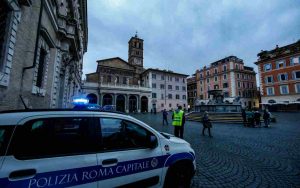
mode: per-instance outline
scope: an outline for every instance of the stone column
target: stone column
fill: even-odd
[[[126,93],[125,98],[125,112],[128,113],[129,113],[129,97]]]
[[[141,111],[141,99],[140,95],[137,95],[137,110],[139,114]]]

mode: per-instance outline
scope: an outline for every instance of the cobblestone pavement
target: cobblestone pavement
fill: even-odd
[[[190,143],[196,152],[197,162],[197,171],[192,183],[192,187],[287,187],[300,187],[300,113],[276,113],[277,122],[271,124],[271,128],[247,128],[237,124],[213,124],[212,132],[213,138],[206,136],[201,136],[202,124],[188,121],[185,126],[184,138]],[[173,134],[173,128],[171,124],[171,117],[169,117],[169,126],[162,126],[162,113],[155,114],[134,114],[133,116],[143,121],[157,130]]]

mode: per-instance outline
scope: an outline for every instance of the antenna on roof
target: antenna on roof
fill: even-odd
[[[22,97],[22,95],[19,95],[20,98],[23,104],[25,109],[28,110],[30,109],[26,106],[26,105]]]
[[[135,37],[138,38],[138,31],[136,31]]]

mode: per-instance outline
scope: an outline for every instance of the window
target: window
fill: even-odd
[[[238,82],[238,88],[242,87],[241,86],[240,82]]]
[[[169,105],[170,109],[172,106],[172,104],[170,102]]]
[[[296,83],[295,86],[295,91],[296,93],[300,93],[300,83]],[[0,141],[1,143],[1,139]],[[1,136],[0,135],[0,137],[1,137]],[[1,146],[1,145],[0,144],[0,146]]]
[[[266,76],[265,79],[265,83],[273,83],[273,76]]]
[[[177,77],[175,77],[175,81],[178,82],[179,82],[179,78]]]
[[[172,76],[169,76],[168,79],[170,81],[172,81]]]
[[[8,16],[9,18],[9,13],[10,11],[8,6],[6,2],[5,1],[1,1],[0,4],[0,15],[1,13],[0,20],[0,54],[0,70],[4,69],[3,68],[4,54],[3,52],[6,45],[6,40],[5,38],[7,30],[7,26],[9,25],[8,20],[9,22]]]
[[[208,86],[207,88],[208,92],[210,90],[210,86]]]
[[[93,135],[94,130],[90,122],[90,118],[84,117],[72,117],[68,118],[55,118],[39,119],[33,120],[26,122],[23,126],[18,126],[14,135],[12,143],[11,152],[17,159],[31,159],[62,156],[82,154],[91,152],[95,152],[97,148]]]
[[[127,84],[126,81],[127,83],[127,78],[125,77],[123,77],[123,84]]]
[[[278,80],[281,81],[287,81],[288,79],[288,74],[286,73],[281,73],[283,74],[278,74]]]
[[[185,100],[186,100],[186,95],[182,95],[182,99]]]
[[[219,89],[219,85],[214,85],[214,89]]]
[[[268,87],[266,88],[267,92],[267,95],[274,95],[274,87]]]
[[[223,68],[224,73],[227,69],[227,66],[225,64],[223,67]]]
[[[176,99],[180,99],[180,97],[177,93],[176,95]]]
[[[296,57],[292,57],[290,60],[291,63],[289,64],[294,65],[299,65],[300,61],[300,56]]]
[[[203,90],[202,86],[200,89],[201,93]]]
[[[44,68],[46,59],[47,52],[43,49],[41,47],[40,52],[39,59],[38,70],[37,75],[36,86],[41,88],[43,83],[44,72]]]
[[[245,82],[242,82],[243,88],[245,88]]]
[[[218,79],[217,75],[216,77],[215,75],[214,80],[217,81]]]
[[[164,75],[161,75],[161,80],[165,80],[165,79]]]
[[[102,141],[103,149],[106,150],[117,150],[130,149],[147,148],[147,144],[150,136],[154,136],[153,134],[142,127],[132,122],[124,120],[111,118],[102,118],[101,117],[100,122],[102,137]]]
[[[269,71],[272,70],[272,64],[270,63],[266,63],[268,64],[264,64],[264,69],[265,71]]]
[[[185,83],[185,78],[183,78],[183,83]]]
[[[210,74],[210,72],[208,70],[206,74],[207,74],[208,77]]]
[[[161,94],[161,100],[165,99],[164,98],[164,94]]]
[[[152,88],[156,88],[156,83],[152,83]]]
[[[200,78],[204,77],[202,76],[204,75],[200,74]]]
[[[161,103],[161,107],[164,107],[164,103]]]
[[[164,84],[160,84],[160,89],[164,89],[165,87],[165,85]]]
[[[202,83],[204,82],[200,81],[200,85],[204,84]]]
[[[168,94],[168,99],[172,99],[172,94]]]
[[[1,126],[0,129],[0,157],[4,155],[6,151],[6,148],[10,139],[10,138],[12,131],[13,126]]]
[[[227,75],[225,73],[223,76],[224,81],[225,80],[227,79]]]
[[[241,96],[241,91],[238,91],[238,95]]]
[[[288,86],[289,85],[281,85],[280,88],[280,93],[283,94],[288,94],[289,93]]]
[[[168,85],[168,89],[171,90],[172,90],[172,85]]]
[[[207,78],[207,83],[209,83],[209,78]]]
[[[156,79],[156,74],[153,74],[152,72],[152,79]]]
[[[295,80],[299,80],[300,78],[300,71],[293,71],[292,73],[294,81]]]
[[[214,73],[217,74],[218,73],[217,69],[214,69]]]
[[[237,70],[239,69],[238,64],[236,64],[235,67]]]
[[[223,88],[228,88],[228,83],[223,83]]]
[[[179,90],[179,86],[176,86],[176,90]]]
[[[240,74],[238,72],[237,74],[237,78],[239,79],[240,78]]]
[[[152,98],[156,98],[157,97],[156,93],[152,93]]]
[[[186,91],[186,87],[184,86],[182,86],[182,91]]]
[[[282,60],[277,62],[276,63],[276,67],[277,69],[286,67],[286,64],[284,60]]]

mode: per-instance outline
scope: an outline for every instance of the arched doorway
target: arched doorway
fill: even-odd
[[[116,101],[116,111],[125,112],[125,99],[124,95],[118,95]]]
[[[141,112],[148,112],[148,98],[145,96],[144,95],[141,99]]]
[[[137,98],[134,96],[130,96],[129,99],[129,112],[137,112]]]
[[[103,97],[102,107],[103,106],[108,105],[112,105],[113,99],[111,95],[109,94],[105,94]]]
[[[96,95],[92,93],[91,93],[87,95],[87,99],[88,99],[90,104],[97,104],[97,95]]]

